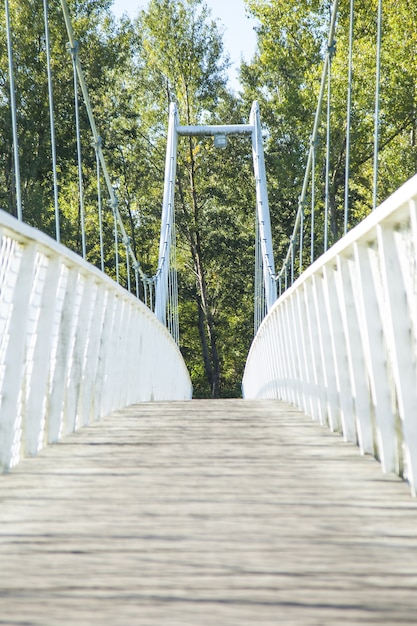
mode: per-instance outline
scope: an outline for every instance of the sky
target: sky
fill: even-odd
[[[224,27],[224,43],[225,51],[229,54],[232,65],[229,71],[230,86],[234,89],[238,89],[237,72],[241,58],[248,62],[254,54],[256,43],[256,35],[254,28],[256,21],[252,18],[248,18],[245,11],[244,0],[206,0],[206,3],[212,11],[212,16],[219,19],[220,25]],[[115,15],[119,18],[123,13],[127,13],[131,18],[137,17],[138,11],[147,7],[147,0],[115,0],[112,9]]]

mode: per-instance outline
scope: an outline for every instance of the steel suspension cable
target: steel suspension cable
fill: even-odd
[[[325,212],[324,235],[324,253],[328,248],[329,213],[330,207],[330,166],[331,148],[330,144],[331,136],[331,79],[332,59],[334,52],[334,46],[333,42],[328,51],[328,59],[327,86],[327,101],[326,124],[326,154],[325,177]]]
[[[8,0],[5,0],[6,31],[7,35],[8,60],[9,70],[10,98],[10,102],[12,122],[13,145],[14,151],[14,161],[15,187],[17,211],[17,217],[21,222],[23,218],[21,187],[20,171],[19,148],[17,128],[17,113],[15,91],[14,71],[13,52],[11,28],[10,21],[9,4]]]
[[[120,281],[119,260],[118,241],[118,221],[116,212],[117,210],[117,200],[116,197],[112,207],[113,211],[114,223],[114,234],[115,256],[116,277],[116,281],[119,285]]]
[[[117,282],[120,283],[119,255],[119,230],[122,241],[127,241],[128,238],[124,224],[119,211],[118,199],[111,181],[105,158],[103,153],[101,140],[97,130],[93,113],[91,103],[80,60],[78,53],[75,58],[75,62],[79,85],[82,93],[87,114],[89,121],[94,143],[96,147],[102,174],[104,178],[109,196],[109,201],[114,217],[114,233],[115,255],[116,277]],[[135,275],[138,274],[137,283],[137,294],[139,297],[139,277],[143,283],[144,296],[144,300],[151,310],[156,311],[156,303],[155,286],[161,270],[159,266],[156,276],[148,277],[143,271],[139,262],[136,258],[131,245],[127,245],[127,254],[132,262],[135,271]],[[75,39],[68,7],[66,0],[60,0],[69,41],[69,48],[79,47]],[[128,270],[128,280],[130,280],[130,271]]]
[[[175,211],[172,211],[172,221],[170,231],[169,261],[168,284],[167,318],[168,326],[170,332],[177,344],[179,340],[178,333],[178,318],[177,313],[178,297],[178,287],[176,269],[176,250],[175,217]]]
[[[373,189],[373,209],[375,209],[377,205],[378,195],[378,178],[379,156],[379,142],[380,120],[380,81],[381,59],[382,22],[382,0],[378,0],[377,34],[376,70],[375,104],[374,123],[374,166]]]
[[[344,234],[346,235],[348,228],[349,204],[350,163],[351,143],[352,104],[352,86],[353,64],[353,47],[354,25],[354,0],[350,0],[349,42],[348,78],[347,101],[347,116],[346,139],[346,153],[345,176],[344,222]]]
[[[154,289],[155,281],[153,280],[152,279],[149,283],[149,307],[151,310],[155,310],[155,304]]]
[[[127,282],[127,289],[130,294],[131,290],[131,286],[130,267],[130,259],[129,255],[130,247],[130,239],[128,236],[124,241],[126,253],[126,262]]]
[[[47,63],[48,91],[49,103],[50,127],[52,163],[53,186],[54,198],[55,222],[56,240],[59,244],[60,240],[60,222],[59,207],[58,188],[57,165],[57,159],[56,146],[55,131],[54,108],[53,89],[52,77],[51,60],[48,6],[48,0],[44,0],[44,7],[45,39]]]
[[[171,237],[172,239],[171,246],[172,288],[172,304],[171,302],[173,320],[172,335],[178,346],[179,344],[179,316],[178,285],[177,261],[176,242],[176,234],[175,211],[173,213],[173,220]]]
[[[294,281],[294,269],[295,253],[295,240],[296,239],[292,238],[290,246],[291,246],[291,285]]]
[[[82,255],[83,259],[86,259],[86,246],[85,223],[84,198],[82,166],[81,141],[81,137],[79,113],[78,88],[77,62],[78,54],[78,42],[75,40],[73,48],[70,44],[69,50],[71,55],[73,66],[74,99],[76,130],[77,154],[78,174],[79,200],[82,245]]]
[[[99,148],[101,145],[101,138],[100,136],[95,144],[96,167],[97,185],[98,214],[99,220],[99,231],[100,251],[100,255],[101,271],[104,272],[104,254],[103,231],[102,202],[101,185],[100,167],[99,152]]]
[[[300,267],[299,270],[300,274],[302,272],[303,264],[303,258],[304,236],[304,209],[302,205],[301,208],[301,212],[300,227],[299,244],[300,248],[299,263]]]
[[[135,283],[136,295],[138,299],[140,298],[139,291],[139,273],[137,268],[135,264],[134,269],[135,279]]]
[[[334,44],[334,39],[339,1],[335,0],[332,11],[327,44],[327,52],[324,61],[321,80],[318,103],[316,110],[313,128],[307,162],[300,199],[300,203],[304,203],[308,190],[313,159],[313,150],[317,139],[323,103],[324,95],[327,83],[326,82],[330,58],[330,52]],[[290,260],[291,252],[291,245],[290,245],[283,263],[283,265],[278,276],[285,271],[286,266]],[[298,231],[301,218],[300,211],[298,209],[293,230],[293,237]]]
[[[259,326],[258,319],[258,257],[259,251],[258,242],[258,226],[257,219],[255,216],[255,256],[254,279],[254,335],[255,335]]]
[[[263,273],[262,250],[258,217],[256,214],[255,219],[255,275],[254,296],[255,300],[254,315],[254,333],[255,335],[265,314],[265,291],[263,277]]]
[[[110,199],[110,203],[114,212],[122,238],[127,235],[118,207],[118,203],[101,146],[98,149],[101,168],[106,184]],[[82,92],[91,130],[93,135],[94,141],[97,142],[99,135],[95,122],[90,99],[81,64],[77,54],[76,65],[80,88]],[[60,0],[70,45],[70,47],[74,47],[76,43],[69,11],[66,0]],[[129,252],[134,263],[138,263],[138,270],[142,278],[146,280],[148,279],[142,270],[139,263],[135,257],[131,247]]]
[[[142,285],[144,292],[144,303],[151,308],[152,308],[150,304],[148,304],[148,289],[150,294],[150,286],[147,280],[142,279]],[[139,276],[138,267],[137,269],[136,267],[137,274],[138,272],[138,278]],[[138,294],[139,292],[139,283],[138,285]]]
[[[314,260],[315,229],[315,186],[316,164],[316,142],[313,142],[311,148],[312,153],[311,176],[311,241],[310,260],[312,264]]]

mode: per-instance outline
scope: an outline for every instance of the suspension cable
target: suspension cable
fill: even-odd
[[[131,286],[130,267],[130,259],[129,255],[130,247],[130,237],[126,237],[124,241],[126,253],[126,262],[127,282],[127,289],[130,294],[131,290]]]
[[[294,273],[295,247],[295,239],[293,238],[292,237],[290,246],[291,248],[291,285],[294,281]]]
[[[300,199],[300,203],[304,203],[307,193],[309,185],[310,175],[312,167],[314,146],[317,140],[319,126],[323,103],[324,95],[326,88],[326,82],[330,59],[330,52],[334,44],[334,37],[336,25],[337,14],[339,2],[334,0],[327,45],[327,52],[324,61],[321,80],[318,103],[316,110],[312,135],[311,134],[310,146]],[[281,273],[286,272],[286,267],[290,259],[291,253],[291,243],[285,257],[282,268],[278,274],[277,279]],[[295,221],[292,237],[296,235],[300,224],[301,217],[300,210],[298,210]]]
[[[265,314],[265,288],[263,278],[263,267],[262,252],[260,231],[258,217],[256,213],[255,218],[255,273],[254,296],[255,301],[254,312],[254,335],[257,331]]]
[[[45,43],[46,47],[48,87],[50,124],[51,145],[53,182],[55,221],[56,241],[60,243],[60,222],[59,207],[58,190],[57,167],[56,145],[55,132],[54,107],[51,63],[50,40],[48,13],[48,0],[44,0]]]
[[[9,64],[10,100],[12,123],[14,154],[15,186],[17,210],[17,217],[21,222],[23,218],[22,202],[21,189],[20,170],[19,149],[17,127],[17,114],[15,92],[14,69],[12,40],[9,9],[9,4],[8,0],[5,0],[6,29],[7,35],[8,58]]]
[[[142,280],[145,304],[149,301],[150,308],[154,307],[154,288],[156,277],[149,278],[142,270],[136,258],[125,229],[119,210],[118,201],[109,174],[102,150],[102,141],[97,131],[87,88],[79,56],[79,45],[74,36],[67,1],[60,0],[69,40],[67,48],[71,56],[73,71],[78,176],[82,255],[85,260],[87,254],[82,151],[82,145],[79,98],[82,94],[93,138],[96,161],[98,211],[99,215],[100,257],[101,270],[104,270],[103,217],[101,175],[104,177],[109,194],[114,220],[114,234],[116,279],[120,285],[119,252],[119,232],[126,249],[127,288],[131,293],[131,267],[135,271],[136,293],[140,297],[140,280]],[[55,231],[57,243],[61,241],[57,158],[52,71],[51,46],[49,24],[49,11],[48,0],[43,0],[49,107],[53,189],[55,214]],[[17,120],[16,92],[14,71],[12,35],[10,21],[9,0],[5,0],[5,7],[7,42],[9,67],[10,103],[12,122],[14,157],[16,206],[18,219],[23,220]],[[175,251],[175,222],[171,234],[173,243],[171,247],[172,266],[170,292],[170,317],[171,331],[175,341],[179,344],[178,305],[178,282]]]
[[[116,277],[117,284],[121,283],[120,282],[119,262],[118,241],[118,230],[117,207],[117,199],[114,195],[114,200],[112,204],[113,215],[114,219],[114,233],[115,255]]]
[[[101,271],[104,272],[104,254],[103,231],[102,204],[101,185],[100,167],[99,152],[99,148],[101,145],[101,137],[98,137],[97,142],[95,142],[96,169],[97,183],[97,194],[98,206],[99,228],[100,255]]]
[[[102,149],[102,145],[98,149],[101,168],[106,184],[110,200],[110,204],[112,207],[123,239],[127,234],[123,222],[119,212],[117,200],[113,186],[110,177]],[[89,121],[94,140],[96,143],[99,136],[96,126],[88,90],[79,58],[77,54],[76,65],[80,87],[82,92]],[[66,26],[70,47],[74,47],[76,41],[74,35],[68,5],[66,0],[60,0]],[[138,271],[143,279],[147,279],[141,268],[139,263],[133,253],[132,247],[129,252],[133,261],[138,263]]]
[[[150,306],[148,307],[152,309],[152,308],[151,304],[148,305],[148,287],[150,293],[150,286],[146,280],[142,278],[142,284],[144,291],[144,301],[145,305]]]
[[[350,13],[349,36],[349,50],[348,73],[347,107],[347,118],[346,141],[346,153],[345,176],[345,191],[344,214],[344,234],[346,235],[348,227],[349,205],[349,193],[350,171],[351,134],[352,106],[352,85],[353,63],[353,47],[354,25],[354,0],[350,0]]]
[[[177,265],[176,242],[176,232],[175,211],[173,211],[171,237],[171,276],[172,288],[171,303],[172,329],[171,333],[178,346],[179,344],[179,313],[178,308],[179,304],[178,299],[178,280]]]
[[[135,284],[136,295],[138,299],[140,298],[139,291],[139,273],[136,264],[134,266]]]
[[[314,260],[315,229],[315,186],[316,164],[316,142],[312,142],[311,149],[312,158],[311,169],[311,243],[310,260],[312,264]]]
[[[155,275],[149,283],[149,308],[155,312],[156,310],[156,278]]]
[[[299,244],[300,248],[299,257],[299,274],[301,274],[303,270],[303,258],[304,236],[304,209],[302,205],[301,205],[300,209],[301,213],[300,227]]]
[[[79,197],[80,217],[81,227],[82,249],[82,255],[83,259],[86,259],[86,246],[85,223],[84,198],[83,184],[82,165],[81,142],[81,137],[79,113],[78,90],[77,62],[78,54],[78,42],[74,40],[74,46],[70,45],[69,50],[71,55],[73,66],[74,98],[76,130],[77,153],[78,171]]]
[[[374,134],[374,166],[373,189],[373,209],[375,209],[377,205],[378,193],[378,178],[379,156],[379,142],[380,120],[380,81],[381,59],[382,20],[382,0],[378,0],[377,34],[376,80],[375,95]]]
[[[328,59],[327,86],[327,101],[326,124],[326,144],[325,187],[325,213],[324,236],[324,253],[328,248],[329,215],[330,209],[330,164],[331,148],[330,144],[331,136],[331,80],[332,58],[335,50],[333,42],[328,51]]]

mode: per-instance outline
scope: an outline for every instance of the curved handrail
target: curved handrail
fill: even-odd
[[[0,211],[0,471],[16,465],[21,455],[34,455],[47,443],[56,441],[64,435],[113,411],[133,403],[156,400],[190,399],[192,394],[191,381],[179,349],[167,330],[144,304],[96,268],[68,249],[37,230]]]
[[[261,325],[250,349],[243,380],[244,398],[278,398],[291,402],[333,430],[340,430],[346,439],[358,443],[363,453],[375,454],[381,461],[384,471],[394,471],[407,478],[415,491],[417,479],[417,430],[415,416],[417,396],[417,183],[417,174],[398,190],[305,271],[278,300]]]

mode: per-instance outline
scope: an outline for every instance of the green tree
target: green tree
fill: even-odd
[[[118,24],[109,13],[110,0],[69,0],[69,6],[81,60],[112,181],[117,190],[120,211],[128,228],[135,253],[147,275],[154,274],[157,262],[169,103],[176,101],[182,124],[247,123],[251,102],[242,102],[227,90],[226,70],[228,61],[223,51],[221,32],[203,0],[152,0],[134,23],[124,17]],[[255,204],[250,140],[246,137],[231,137],[227,151],[215,151],[211,137],[182,138],[179,146],[176,196],[180,285],[181,348],[191,372],[196,396],[239,395],[243,368],[252,335],[253,319],[254,212]],[[34,11],[30,0],[10,0],[14,41],[24,220],[53,234],[54,222],[45,48],[42,5]],[[50,28],[52,49],[62,242],[81,252],[72,65],[66,45],[68,38],[59,6],[50,8]],[[95,157],[85,108],[80,97],[80,113],[88,261],[99,264],[97,228],[97,188],[95,180]],[[2,152],[0,158],[0,194],[2,204],[15,214],[12,147],[6,49],[0,45]],[[107,271],[114,275],[113,218],[110,207],[104,202],[105,263]],[[126,269],[121,265],[122,284],[127,282]]]
[[[191,137],[180,140],[178,155],[176,214],[179,242],[182,349],[191,371],[196,395],[236,394],[250,335],[246,334],[252,317],[248,310],[250,282],[243,277],[242,267],[246,267],[248,250],[253,251],[252,235],[248,237],[248,225],[253,223],[247,215],[254,205],[253,197],[247,198],[247,158],[242,156],[244,149],[239,140],[232,142],[230,152],[220,153],[214,151],[212,139]],[[202,0],[151,0],[147,11],[141,13],[136,25],[141,48],[140,62],[148,103],[142,101],[142,120],[148,125],[146,134],[154,141],[153,161],[158,160],[166,141],[166,126],[170,101],[177,102],[181,124],[240,123],[243,119],[235,98],[227,91],[225,70],[227,65],[219,29]],[[240,324],[246,349],[234,347],[227,339],[228,327]],[[237,195],[237,182],[241,182],[241,195]],[[160,199],[163,179],[159,176]],[[245,154],[249,155],[248,145]]]
[[[298,205],[310,142],[323,62],[326,49],[331,7],[327,1],[317,0],[247,0],[248,9],[259,21],[257,54],[251,63],[242,65],[241,73],[246,103],[255,98],[260,101],[268,134],[267,162],[271,185],[271,201],[277,249],[279,256],[287,247]],[[381,110],[379,169],[379,202],[385,198],[416,170],[416,7],[407,0],[400,0],[396,3],[383,3]],[[353,226],[372,209],[372,196],[377,0],[356,3],[354,29],[352,137],[349,226]],[[335,52],[332,58],[331,132],[329,192],[331,242],[338,239],[343,231],[344,189],[346,154],[347,63],[349,54],[349,1],[341,0],[338,15]],[[325,140],[325,119],[323,114],[317,149],[317,209],[324,208]],[[317,246],[322,250],[321,236],[317,236]],[[323,215],[317,214],[316,221],[323,222]]]
[[[43,3],[34,3],[27,0],[9,0],[13,43],[22,200],[24,220],[55,236],[51,146]],[[61,240],[70,247],[80,252],[78,185],[77,178],[73,75],[71,58],[67,47],[68,37],[60,5],[55,3],[49,10],[49,26],[51,45],[55,125],[61,222]],[[90,88],[95,115],[104,121],[107,117],[103,107],[104,97],[115,87],[114,74],[122,56],[118,42],[116,26],[109,9],[110,0],[76,2],[69,0],[68,4],[80,50],[80,55],[87,82]],[[0,116],[1,133],[0,178],[0,204],[16,216],[16,207],[7,48],[6,44],[4,7],[0,14],[0,30],[2,34],[0,48],[1,93]],[[86,227],[88,231],[88,259],[97,263],[96,245],[97,219],[94,151],[91,146],[91,132],[81,96],[79,96],[86,208]]]

